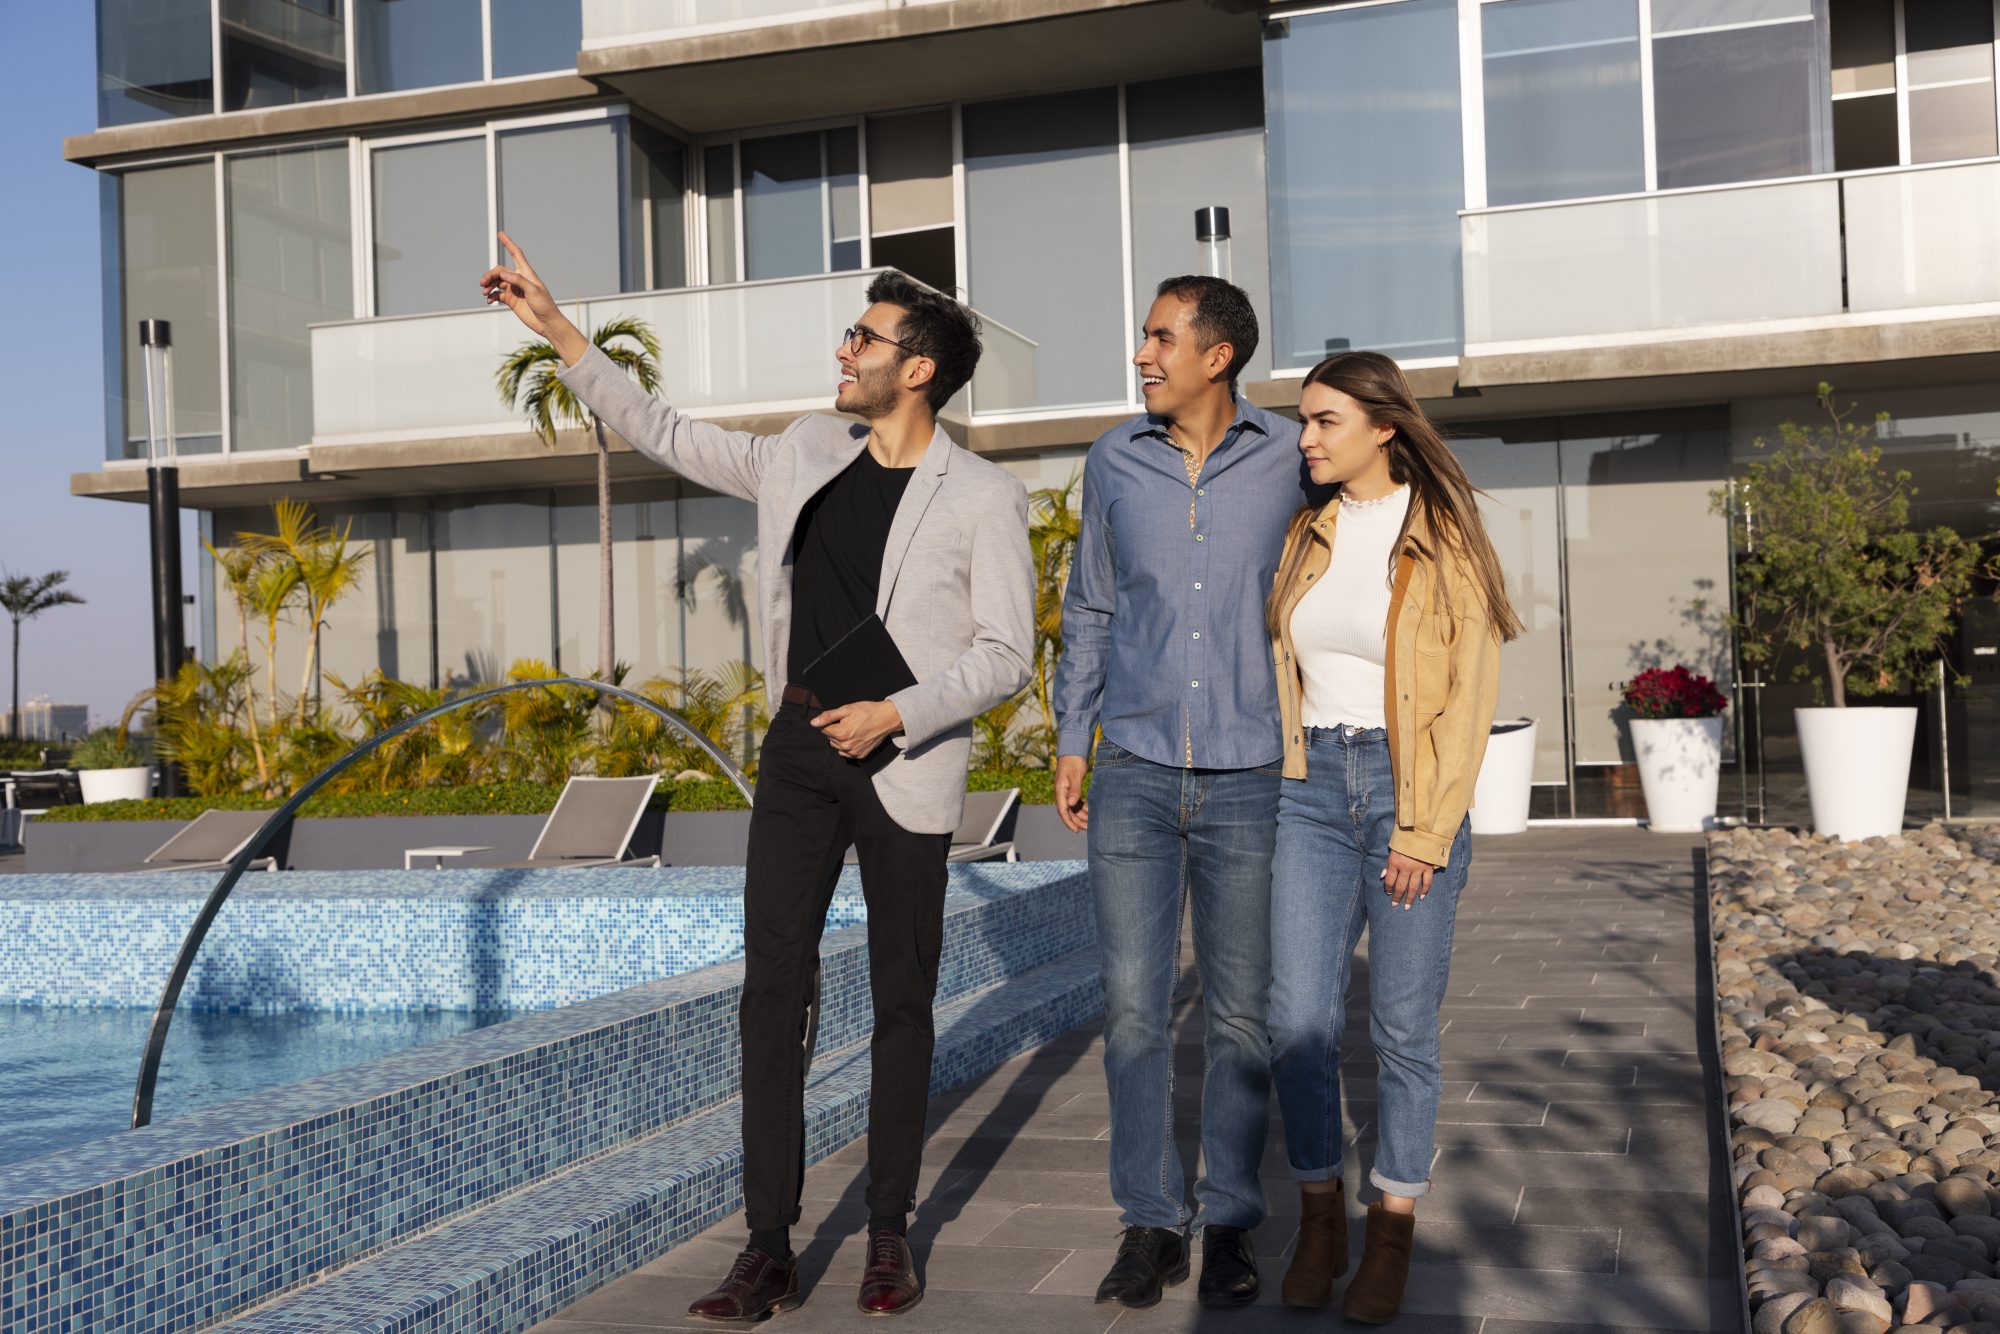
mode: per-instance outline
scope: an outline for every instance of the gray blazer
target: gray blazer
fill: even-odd
[[[900,501],[884,551],[876,609],[919,683],[890,697],[904,719],[899,754],[872,781],[886,811],[899,825],[916,833],[950,833],[961,820],[974,717],[1022,690],[1030,676],[1034,583],[1028,539],[1026,488],[1007,471],[958,447],[938,428]],[[791,616],[793,536],[802,507],[865,449],[869,428],[830,415],[802,415],[775,436],[754,436],[689,418],[645,392],[596,349],[561,374],[562,382],[635,449],[709,489],[757,503],[761,626],[768,696],[775,702],[784,690]]]

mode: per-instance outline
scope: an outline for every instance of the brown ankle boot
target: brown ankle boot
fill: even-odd
[[[1398,1314],[1409,1271],[1413,1239],[1414,1215],[1388,1212],[1380,1203],[1370,1203],[1367,1212],[1364,1252],[1355,1276],[1344,1294],[1343,1313],[1348,1319],[1374,1324],[1388,1323]]]
[[[1337,1180],[1333,1191],[1301,1191],[1301,1219],[1295,1254],[1282,1283],[1282,1300],[1287,1306],[1319,1309],[1330,1303],[1333,1280],[1344,1274],[1348,1267],[1349,1238],[1343,1185]]]

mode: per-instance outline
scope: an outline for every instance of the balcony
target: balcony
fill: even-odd
[[[2000,296],[2000,161],[1898,169],[1626,197],[1467,211],[1462,216],[1467,359],[1779,335],[1802,335],[1912,325],[1916,311],[1928,322],[1992,316]],[[1660,370],[1707,368],[1661,364]]]
[[[834,354],[840,331],[867,307],[865,291],[879,269],[808,277],[621,295],[564,303],[565,313],[585,332],[615,317],[633,317],[649,323],[660,339],[661,395],[667,403],[707,418],[829,409],[836,386]],[[313,326],[314,446],[514,434],[525,429],[521,417],[500,402],[493,377],[503,358],[529,337],[510,312],[497,309],[339,322]],[[983,318],[985,350],[979,372],[946,410],[967,417],[1031,408],[1035,402],[1034,342],[1004,326]]]
[[[583,0],[583,46],[585,51],[711,32],[763,26],[848,14],[895,10],[911,4],[944,3],[949,0]]]

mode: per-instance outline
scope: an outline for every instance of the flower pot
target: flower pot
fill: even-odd
[[[1470,825],[1475,834],[1508,834],[1524,832],[1528,825],[1537,724],[1531,719],[1495,720],[1475,785]]]
[[[1722,717],[1700,718],[1631,719],[1630,726],[1647,813],[1648,826],[1653,832],[1673,833],[1697,832],[1712,824],[1716,809],[1722,748]]]
[[[132,799],[143,800],[151,796],[152,766],[136,766],[107,769],[88,769],[79,771],[78,777],[85,804]]]
[[[1898,834],[1902,826],[1918,712],[1914,707],[1796,708],[1795,720],[1804,761],[1814,832],[1846,840]]]

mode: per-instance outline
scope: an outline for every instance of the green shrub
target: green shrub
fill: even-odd
[[[104,727],[92,731],[87,738],[75,747],[69,756],[69,766],[81,770],[98,770],[146,766],[153,762],[152,750],[144,736],[123,732],[117,727]]]

